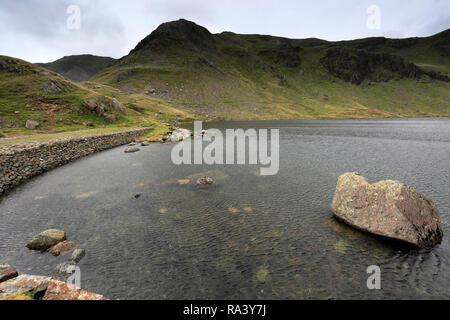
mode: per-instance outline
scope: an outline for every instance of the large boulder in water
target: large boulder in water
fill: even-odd
[[[346,173],[339,178],[332,205],[333,212],[339,219],[350,225],[363,231],[403,241],[422,248],[434,246],[441,243],[443,235],[440,214],[435,204],[428,198],[411,188],[397,181],[389,180],[371,184],[366,178],[357,173]]]

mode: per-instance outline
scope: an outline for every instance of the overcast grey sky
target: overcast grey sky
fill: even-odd
[[[419,36],[428,36],[450,28],[450,0],[444,0],[290,0],[94,0],[0,0],[0,55],[7,55],[33,62],[49,62],[67,55],[87,53],[118,58],[127,54],[142,39],[162,23],[183,18],[193,21],[207,28],[214,33],[225,31],[248,34],[255,33],[297,38],[314,37],[329,40],[353,39],[374,36],[382,36],[399,38]],[[70,5],[77,5],[80,9],[80,29],[69,29],[67,21],[77,22],[76,16],[66,13]],[[380,14],[378,19],[378,11],[367,11],[372,5],[376,5]]]

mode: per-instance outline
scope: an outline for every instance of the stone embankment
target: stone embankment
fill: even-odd
[[[9,190],[35,176],[63,165],[74,160],[102,151],[130,143],[131,141],[148,133],[153,129],[149,128],[143,128],[113,133],[103,134],[61,139],[39,142],[32,142],[0,147],[0,196]]]

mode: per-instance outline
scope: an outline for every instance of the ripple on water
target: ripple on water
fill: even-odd
[[[445,237],[442,246],[429,250],[417,250],[351,229],[333,218],[330,206],[338,175],[348,171],[359,171],[373,181],[389,178],[401,180],[433,198],[441,211],[445,234],[449,232],[450,131],[449,120],[430,120],[416,121],[304,121],[246,122],[210,124],[222,128],[229,126],[265,128],[278,126],[281,130],[280,171],[277,176],[265,177],[259,175],[259,166],[175,166],[170,163],[171,146],[153,145],[133,155],[124,155],[122,147],[85,158],[34,179],[11,194],[0,203],[0,262],[6,262],[30,273],[50,275],[53,268],[68,257],[56,257],[29,251],[25,247],[26,242],[42,230],[55,227],[66,230],[69,238],[88,252],[81,264],[83,287],[111,298],[137,299],[349,299],[450,298],[449,244]],[[382,268],[382,291],[367,291],[367,267],[374,264]],[[211,176],[217,183],[209,188],[199,188],[194,185],[197,177]]]

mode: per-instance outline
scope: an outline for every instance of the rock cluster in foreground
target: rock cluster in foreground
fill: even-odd
[[[98,294],[92,293],[82,289],[79,289],[73,285],[63,282],[55,280],[49,277],[26,275],[15,276],[14,278],[0,283],[0,300],[106,300],[103,296]]]
[[[428,198],[411,188],[397,181],[387,180],[372,184],[365,178],[357,173],[346,173],[339,178],[332,205],[333,212],[339,219],[350,225],[363,231],[403,241],[421,248],[432,247],[442,242],[443,234],[440,215],[436,205]]]

